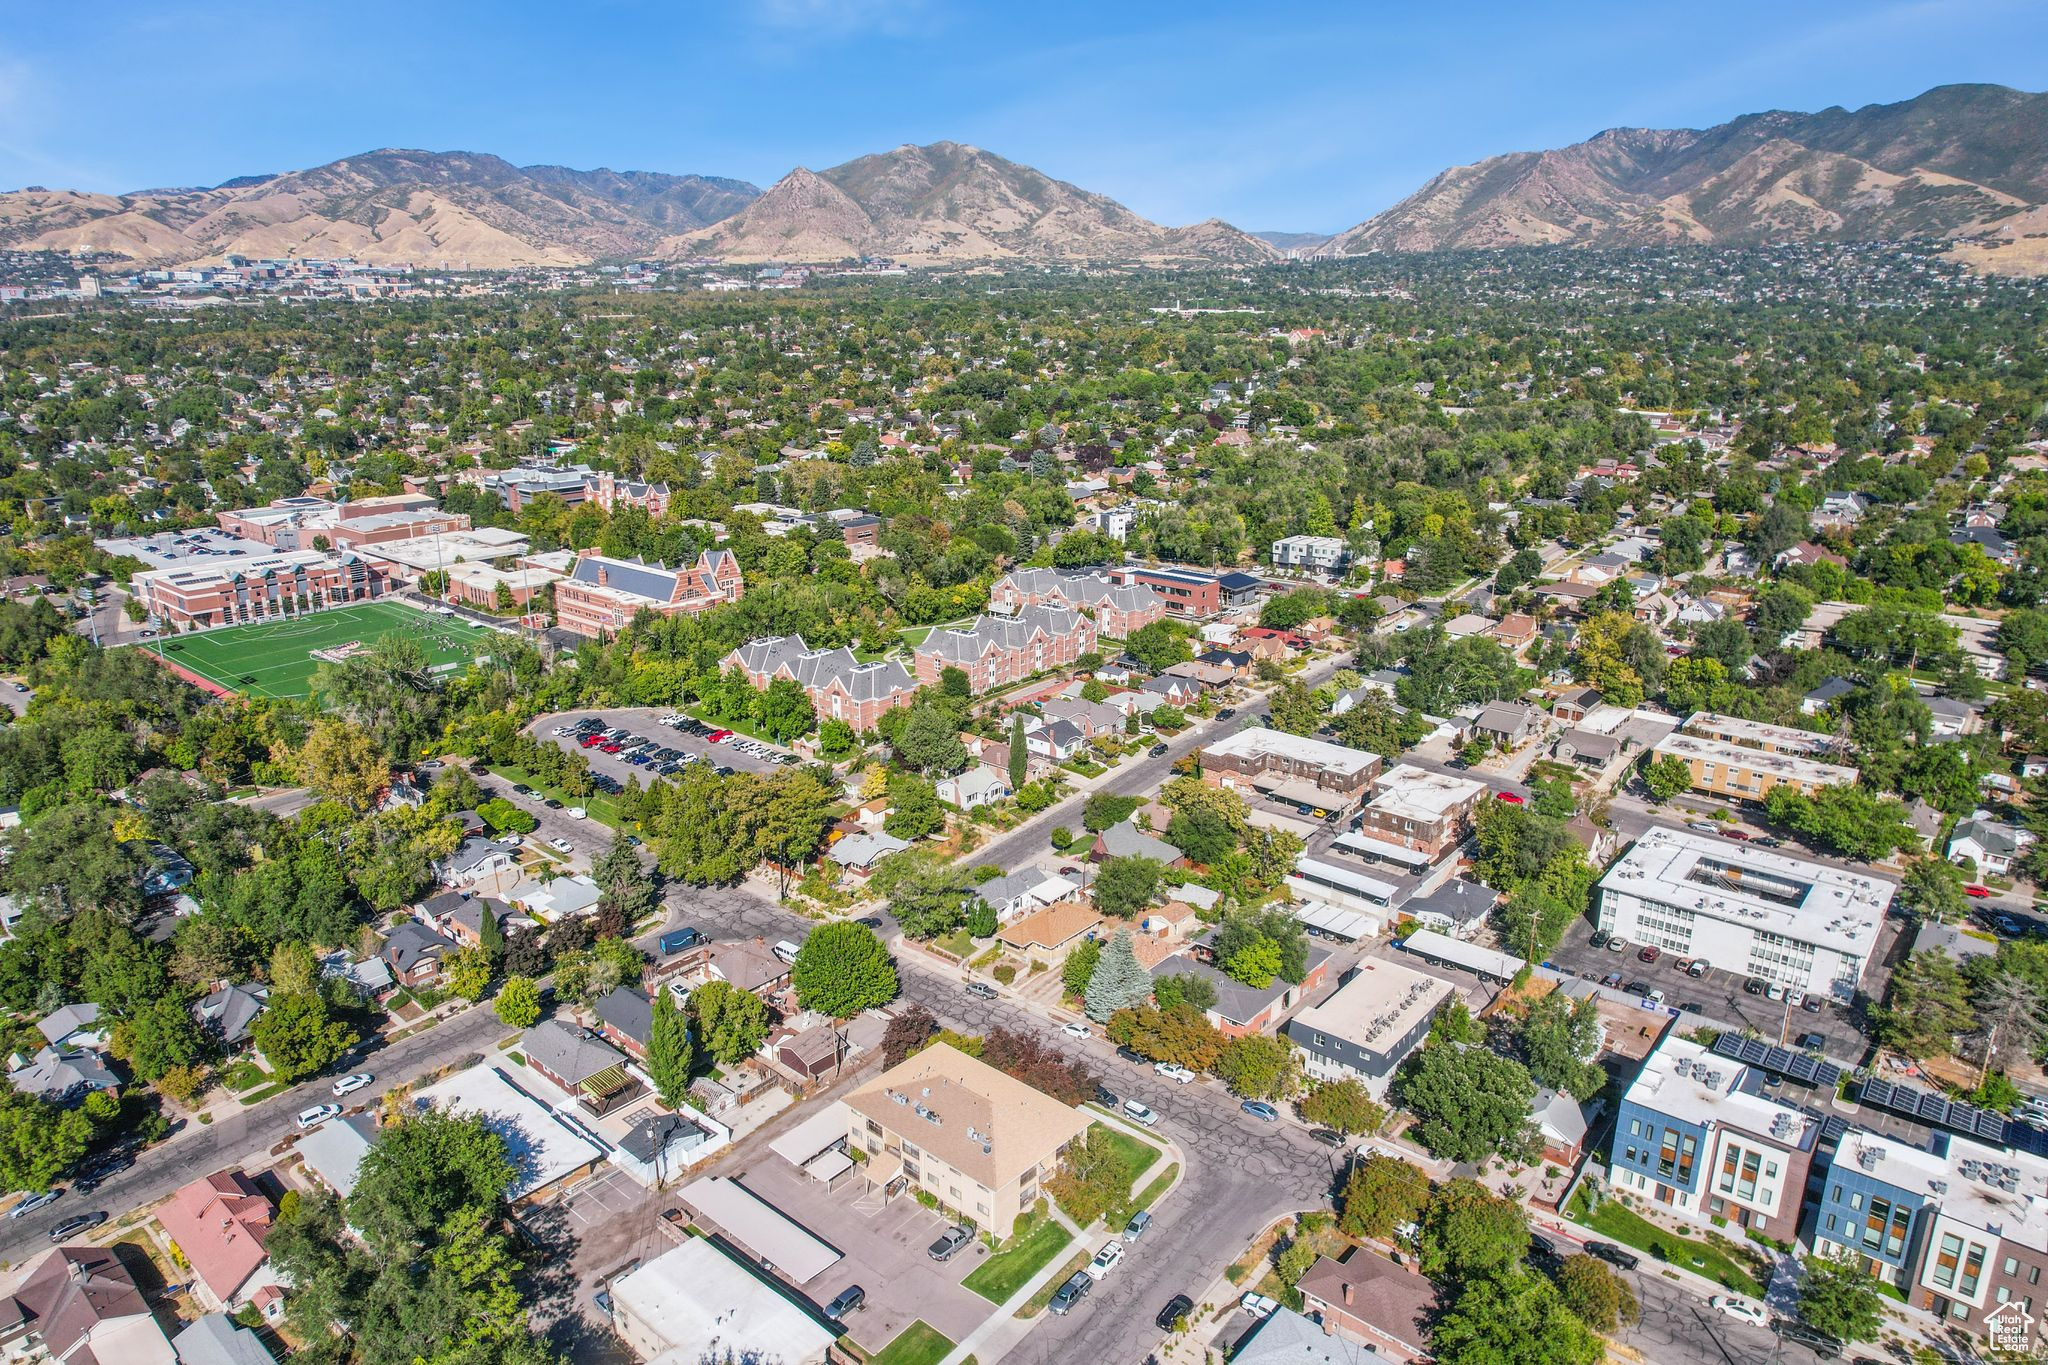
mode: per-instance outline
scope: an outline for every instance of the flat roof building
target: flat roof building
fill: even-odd
[[[1659,758],[1674,757],[1688,765],[1693,790],[1742,801],[1761,802],[1775,788],[1787,785],[1809,796],[1826,787],[1855,785],[1859,777],[1856,769],[1791,754],[1766,751],[1721,739],[1709,738],[1678,731],[1665,736],[1651,750]]]
[[[504,1141],[516,1174],[506,1197],[515,1202],[542,1193],[602,1162],[606,1152],[582,1130],[557,1117],[547,1106],[517,1087],[501,1069],[478,1064],[413,1093],[413,1105],[458,1114],[478,1114]]]
[[[1897,886],[1882,878],[1805,861],[1782,853],[1658,825],[1648,829],[1599,881],[1598,927],[1633,944],[1648,945],[1708,961],[1712,966],[1849,1003],[1877,942],[1880,928]]]
[[[1357,848],[1362,854],[1413,865],[1414,860],[1401,855],[1401,850],[1422,855],[1424,865],[1432,863],[1464,839],[1473,811],[1486,789],[1482,782],[1399,763],[1373,780],[1371,798],[1358,816],[1357,831],[1373,844],[1389,846],[1384,852],[1367,845]]]
[[[780,1289],[721,1250],[711,1238],[693,1237],[610,1284],[614,1328],[643,1361],[722,1359],[774,1361],[782,1365],[821,1365],[835,1336]]]
[[[1824,759],[1838,754],[1839,745],[1833,736],[1788,726],[1766,723],[1712,712],[1696,712],[1685,720],[1679,729],[1687,734],[1717,740],[1765,752]]]
[[[1320,1080],[1359,1079],[1377,1100],[1383,1099],[1396,1068],[1426,1039],[1438,1008],[1454,993],[1450,982],[1395,962],[1367,958],[1328,999],[1304,1008],[1285,1025],[1284,1035],[1304,1056],[1304,1071]]]
[[[362,551],[367,558],[387,564],[393,576],[414,583],[427,572],[447,570],[459,564],[487,564],[495,559],[523,557],[531,547],[527,536],[519,532],[497,527],[481,527],[365,545]]]
[[[1250,789],[1303,810],[1326,810],[1337,815],[1349,810],[1366,793],[1382,766],[1382,758],[1370,752],[1273,729],[1247,727],[1203,747],[1200,756],[1203,778],[1215,786]]]

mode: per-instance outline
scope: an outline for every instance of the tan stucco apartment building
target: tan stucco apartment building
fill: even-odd
[[[900,1176],[1001,1239],[1010,1236],[1020,1213],[1039,1199],[1043,1181],[1054,1173],[1067,1146],[1087,1130],[1090,1120],[1082,1113],[942,1042],[932,1044],[849,1095],[849,1144],[869,1155],[863,1171],[870,1186],[886,1188]]]

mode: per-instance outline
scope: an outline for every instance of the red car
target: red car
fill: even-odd
[[[1746,842],[1752,837],[1746,832],[1738,829],[1724,829],[1720,831],[1721,837]]]
[[[580,747],[587,749],[596,746],[602,742],[601,736],[593,734],[584,736],[579,741]]]
[[[705,737],[708,742],[716,744],[726,742],[733,737],[734,732],[727,729],[717,729],[712,731]]]
[[[1638,954],[1639,960],[1645,963],[1653,963],[1660,958],[1662,950],[1655,946],[1645,946]]]
[[[1494,799],[1501,802],[1518,806],[1526,804],[1523,797],[1515,793],[1503,790],[1494,792]]]
[[[1966,884],[1961,889],[1966,896],[1973,898],[1990,898],[1993,894],[1992,890],[1985,886],[1976,884]]]
[[[608,740],[600,743],[597,747],[603,752],[610,754],[617,754],[621,752],[623,746],[617,742]]]

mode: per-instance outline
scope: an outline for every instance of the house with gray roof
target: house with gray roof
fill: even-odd
[[[443,956],[458,947],[453,941],[417,920],[408,919],[389,931],[380,955],[398,982],[404,985],[419,985],[433,980],[440,974]]]
[[[1184,856],[1179,848],[1138,828],[1134,821],[1128,819],[1102,831],[1091,848],[1091,857],[1098,861],[1109,858],[1143,857],[1152,859],[1170,867],[1180,866]]]
[[[2033,833],[2008,822],[1994,820],[1981,813],[1959,823],[1952,832],[1945,851],[1949,862],[1973,861],[1980,875],[2004,877],[2011,875],[2013,867],[2035,840]]]
[[[1119,640],[1168,613],[1164,599],[1147,584],[1119,584],[1100,574],[1044,568],[1019,568],[1002,577],[991,589],[990,611],[1014,616],[1031,607],[1052,606],[1088,613],[1100,634]]]
[[[1034,867],[1028,867],[979,884],[974,889],[972,898],[994,910],[1001,923],[1072,897],[1078,889],[1074,883],[1065,877]]]
[[[468,837],[454,851],[436,865],[436,875],[443,884],[456,887],[469,886],[512,870],[516,861],[510,850],[489,840],[478,837]]]
[[[1484,923],[1496,903],[1497,894],[1491,887],[1459,877],[1453,877],[1425,895],[1412,898],[1401,907],[1402,913],[1416,920],[1424,927],[1462,940],[1470,938]]]
[[[52,1046],[97,1050],[106,1046],[107,1032],[98,1025],[100,1010],[97,1004],[87,1002],[63,1006],[38,1022],[37,1028]]]
[[[237,1323],[224,1312],[205,1314],[170,1338],[179,1365],[275,1365],[274,1359],[254,1331]]]
[[[256,1020],[267,1006],[268,988],[258,984],[224,984],[203,997],[193,1008],[194,1016],[201,1026],[211,1031],[226,1048],[235,1049],[249,1041]]]
[[[42,1048],[30,1059],[17,1058],[18,1065],[8,1073],[8,1079],[17,1090],[38,1096],[55,1104],[67,1106],[80,1102],[91,1092],[118,1088],[119,1081],[96,1051],[50,1045]]]
[[[556,1019],[548,1019],[528,1030],[520,1042],[529,1064],[565,1090],[577,1092],[592,1078],[626,1061],[625,1055],[597,1036]]]
[[[1527,703],[1496,701],[1485,705],[1472,725],[1475,732],[1503,749],[1515,748],[1541,731],[1544,723],[1544,713]]]
[[[802,686],[819,718],[839,719],[858,731],[872,731],[883,714],[898,706],[908,705],[917,689],[917,681],[902,663],[892,660],[863,663],[847,648],[812,650],[799,634],[755,639],[728,653],[721,666],[739,670],[755,688],[765,690],[771,682],[781,677]]]
[[[594,1001],[590,1008],[598,1033],[609,1042],[636,1059],[644,1061],[651,1038],[653,1001],[645,990],[636,984],[621,985]]]
[[[705,550],[694,563],[671,569],[662,564],[606,556],[588,549],[581,552],[565,578],[554,585],[558,627],[588,639],[604,639],[619,632],[644,610],[662,616],[692,614],[741,599],[745,586],[738,561],[728,550]]]

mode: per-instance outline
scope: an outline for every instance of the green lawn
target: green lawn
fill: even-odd
[[[1613,1199],[1604,1200],[1590,1218],[1586,1215],[1587,1199],[1583,1187],[1568,1208],[1567,1217],[1616,1241],[1645,1252],[1656,1259],[1702,1275],[1738,1293],[1760,1298],[1764,1289],[1747,1268],[1720,1249],[1708,1243],[1686,1239],[1665,1230],[1623,1207]]]
[[[870,1365],[936,1365],[952,1351],[954,1343],[920,1319],[912,1323],[879,1353],[870,1357]]]
[[[488,657],[503,636],[458,618],[441,616],[394,601],[369,601],[277,620],[191,632],[133,646],[145,650],[223,690],[251,697],[298,698],[309,695],[313,674],[322,661],[313,657],[313,650],[330,650],[353,644],[368,645],[395,633],[423,641],[435,672],[457,672],[475,658]]]
[[[1048,1215],[1027,1231],[1013,1237],[1005,1248],[994,1253],[962,1281],[965,1287],[999,1305],[1003,1304],[1071,1242],[1071,1236],[1057,1220]]]
[[[1097,1124],[1094,1128],[1107,1134],[1114,1145],[1124,1156],[1130,1167],[1134,1181],[1152,1167],[1164,1155],[1160,1149],[1121,1130],[1110,1126]]]
[[[1171,1163],[1139,1195],[1133,1204],[1133,1212],[1149,1209],[1154,1202],[1171,1186],[1179,1171],[1178,1163]]]
[[[616,798],[595,791],[587,796],[573,796],[557,788],[523,769],[507,765],[490,765],[490,772],[514,782],[527,785],[547,796],[562,801],[565,807],[573,806],[583,808],[589,817],[613,828],[619,827],[620,819]]]
[[[1044,1311],[1061,1285],[1086,1266],[1092,1259],[1092,1251],[1084,1247],[1065,1264],[1058,1273],[1047,1279],[1015,1316],[1021,1318],[1031,1318]]]

